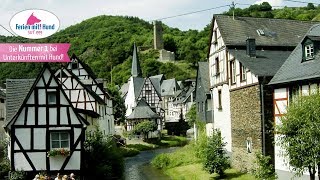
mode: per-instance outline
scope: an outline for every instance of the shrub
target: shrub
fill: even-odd
[[[170,158],[168,154],[163,153],[158,155],[152,160],[151,164],[155,167],[159,169],[164,169],[168,167],[170,163]]]
[[[121,153],[116,146],[116,144],[111,137],[106,137],[98,129],[91,134],[92,135],[88,135],[86,140],[84,144],[85,145],[84,160],[84,168],[85,176],[91,179],[95,179],[103,177],[116,178],[121,178],[123,174],[124,170],[124,161],[123,157]]]
[[[271,158],[270,156],[265,156],[260,153],[256,153],[255,167],[252,172],[253,175],[258,179],[273,180],[277,179],[277,176],[274,170],[274,168],[272,164],[270,164]]]
[[[204,169],[211,174],[214,173],[218,173],[222,178],[224,175],[224,170],[225,170],[230,167],[230,165],[228,157],[226,151],[224,147],[226,144],[223,140],[221,136],[221,132],[217,130],[214,130],[212,136],[208,138],[207,145],[205,148],[204,153],[204,159],[203,166],[204,164]]]

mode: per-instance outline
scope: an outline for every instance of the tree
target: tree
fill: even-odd
[[[123,177],[124,167],[124,160],[120,152],[116,146],[115,141],[111,137],[107,137],[103,135],[101,131],[97,128],[96,130],[87,134],[85,143],[84,144],[85,149],[84,154],[84,164],[83,171],[86,178],[91,179],[103,179],[107,177],[111,179],[119,179]]]
[[[310,10],[316,9],[315,8],[315,7],[313,3],[308,3],[307,5],[307,9]]]
[[[113,104],[113,109],[114,117],[115,121],[119,124],[120,122],[124,122],[125,118],[126,107],[125,106],[123,98],[122,98],[118,89],[115,85],[111,84],[108,84],[107,89],[108,93],[112,96]]]
[[[288,158],[288,162],[297,176],[301,176],[305,170],[308,170],[310,175],[310,179],[313,180],[315,179],[316,167],[320,168],[320,111],[320,94],[316,93],[309,96],[302,96],[293,98],[294,100],[290,102],[289,108],[288,106],[287,110],[287,114],[281,119],[282,124],[277,126],[278,133],[282,134],[279,139],[279,144],[284,150],[284,156]],[[319,174],[319,168],[318,170],[318,176]]]
[[[214,130],[212,136],[208,137],[207,144],[204,151],[204,161],[203,166],[204,164],[204,169],[211,174],[216,173],[220,175],[220,177],[224,177],[224,170],[225,170],[230,167],[230,165],[226,150],[224,148],[226,144],[223,140],[221,136],[221,132],[218,130]]]
[[[146,120],[144,121],[143,121],[139,123],[135,126],[133,131],[135,134],[139,133],[143,134],[144,138],[144,139],[148,139],[148,133],[153,131],[157,130],[157,126],[155,122],[153,121]]]
[[[190,109],[186,114],[186,119],[189,125],[190,126],[192,127],[196,121],[197,117],[196,106],[196,104],[193,104]]]
[[[257,179],[271,180],[275,180],[278,178],[274,170],[274,168],[272,164],[271,163],[271,157],[269,156],[265,156],[260,153],[256,153],[255,168],[254,168],[252,173],[255,177]]]

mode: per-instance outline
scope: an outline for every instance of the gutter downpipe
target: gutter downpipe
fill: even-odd
[[[266,155],[265,138],[265,116],[264,99],[264,86],[266,79],[266,78],[264,75],[261,85],[260,83],[260,87],[261,103],[261,118],[262,134],[262,151],[263,155]]]

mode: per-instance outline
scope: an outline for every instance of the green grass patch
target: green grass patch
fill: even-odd
[[[135,149],[139,151],[143,151],[155,149],[156,147],[155,145],[149,144],[129,144],[125,146],[128,148],[130,148]]]
[[[130,157],[138,155],[140,152],[139,150],[133,148],[123,147],[119,147],[119,150],[123,157]]]
[[[155,167],[161,169],[166,169],[175,167],[180,166],[192,164],[196,163],[200,163],[201,161],[200,159],[196,157],[194,148],[193,144],[190,144],[185,146],[181,149],[172,153],[167,153],[158,155],[152,160],[151,164]]]
[[[185,137],[173,136],[164,136],[161,140],[157,139],[149,139],[148,142],[146,142],[142,144],[127,144],[126,147],[121,147],[119,148],[121,152],[124,157],[131,157],[136,155],[140,153],[140,151],[144,151],[151,150],[159,148],[170,147],[179,146],[183,146],[187,144],[187,140]]]
[[[165,170],[165,174],[169,176],[174,180],[197,180],[210,179],[217,180],[215,179],[220,179],[219,175],[215,173],[214,174],[210,174],[203,170],[201,162],[196,164],[193,164],[182,166],[172,168]],[[241,173],[234,169],[228,169],[225,171],[226,177],[224,177],[224,179],[241,180],[255,180],[255,179],[252,175],[248,174]]]
[[[167,135],[162,137],[161,140],[157,139],[151,139],[147,140],[147,144],[148,143],[156,147],[156,148],[160,147],[168,147],[183,146],[187,144],[188,143],[188,139],[187,141],[186,137],[176,136],[169,136]]]

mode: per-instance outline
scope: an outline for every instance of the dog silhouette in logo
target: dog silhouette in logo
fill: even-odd
[[[41,20],[37,18],[37,17],[33,15],[33,12],[28,19],[27,21],[27,25],[35,25],[33,24],[41,22]]]

